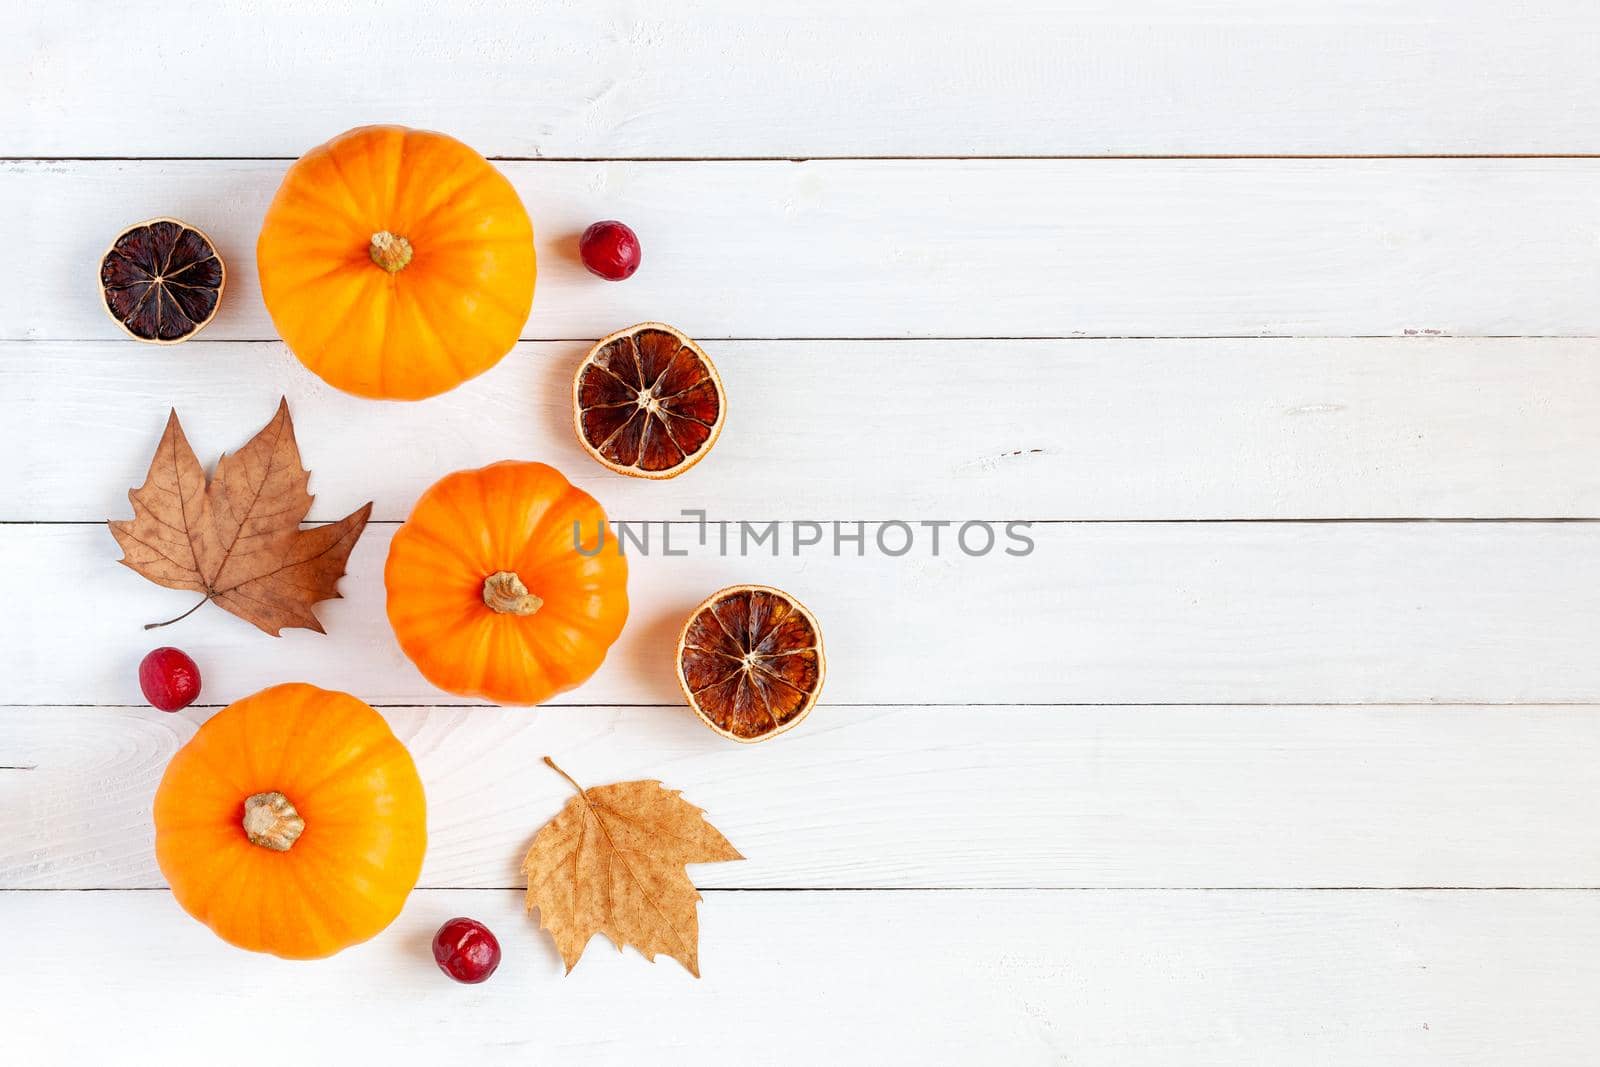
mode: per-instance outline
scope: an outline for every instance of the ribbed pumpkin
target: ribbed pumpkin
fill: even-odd
[[[279,333],[302,362],[331,385],[359,396],[416,400],[443,392],[493,367],[513,346],[530,312],[536,273],[532,226],[512,185],[478,153],[447,135],[392,126],[353,129],[308,153],[291,166],[268,210],[256,249],[262,296]]]
[[[425,492],[393,537],[385,569],[388,618],[402,649],[431,683],[448,692],[509,704],[535,704],[583,682],[596,671],[627,620],[626,560],[600,533],[606,516],[598,503],[544,463],[507,461],[447,475]]]
[[[412,758],[377,712],[353,696],[300,683],[272,687],[228,706],[205,723],[169,762],[154,801],[157,861],[180,905],[231,945],[293,959],[321,958],[378,934],[398,915],[419,874],[426,845],[425,800]]]

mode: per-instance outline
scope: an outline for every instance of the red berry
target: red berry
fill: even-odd
[[[166,712],[175,712],[187,706],[197,699],[201,690],[201,677],[197,665],[187,654],[174,647],[162,647],[149,652],[140,663],[139,680],[144,697],[155,707]]]
[[[637,235],[626,225],[614,219],[594,223],[585,230],[580,239],[580,253],[584,264],[591,273],[608,280],[623,280],[635,273],[641,262],[641,249]]]
[[[470,918],[458,917],[448,921],[440,927],[433,940],[433,955],[441,970],[456,981],[469,984],[481,983],[489,978],[498,967],[501,959],[501,952],[497,939],[486,926]]]

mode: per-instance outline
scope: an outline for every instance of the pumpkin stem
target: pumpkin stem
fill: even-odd
[[[242,824],[250,843],[273,851],[287,852],[305,829],[305,822],[289,799],[280,792],[273,791],[254,794],[246,799]]]
[[[412,261],[413,249],[409,241],[404,237],[395,235],[387,231],[380,231],[371,236],[369,248],[369,256],[373,262],[390,274],[394,274],[405,268]]]
[[[530,593],[517,574],[509,571],[499,571],[485,579],[482,591],[482,598],[485,604],[497,613],[531,616],[542,607],[543,599]]]

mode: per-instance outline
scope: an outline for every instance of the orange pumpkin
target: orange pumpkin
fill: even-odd
[[[420,872],[426,844],[424,792],[411,757],[377,711],[349,695],[295,682],[270,688],[232,704],[211,718],[171,760],[155,796],[156,858],[180,905],[231,945],[293,959],[321,958],[378,934],[398,915]]]
[[[583,682],[596,671],[627,620],[626,559],[604,543],[601,505],[543,463],[507,461],[448,475],[426,491],[393,537],[385,569],[388,619],[403,650],[430,682],[448,692],[509,704],[535,704]]]
[[[277,330],[299,359],[330,385],[363,397],[416,400],[441,393],[493,367],[514,345],[530,311],[536,272],[532,227],[512,185],[476,151],[446,135],[389,125],[354,129],[308,153],[291,166],[267,212],[256,250],[262,295]]]

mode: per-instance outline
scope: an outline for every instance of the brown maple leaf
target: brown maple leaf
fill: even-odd
[[[318,601],[341,596],[335,587],[370,514],[371,502],[334,524],[300,530],[313,499],[307,491],[309,474],[302,466],[286,401],[282,399],[274,419],[234,455],[223,455],[209,484],[173,410],[143,485],[129,493],[135,518],[108,523],[125,556],[120,561],[158,585],[203,593],[204,599],[176,622],[209,600],[276,637],[285,627],[301,627],[325,633],[311,607]]]
[[[528,878],[526,910],[539,909],[542,927],[552,933],[569,974],[592,936],[602,932],[620,949],[632,943],[648,960],[665,953],[699,978],[697,904],[701,897],[687,875],[684,864],[740,860],[744,857],[703,817],[703,812],[654,780],[634,781],[584,789],[546,756],[544,762],[563,776],[579,793],[536,836],[521,868]]]

